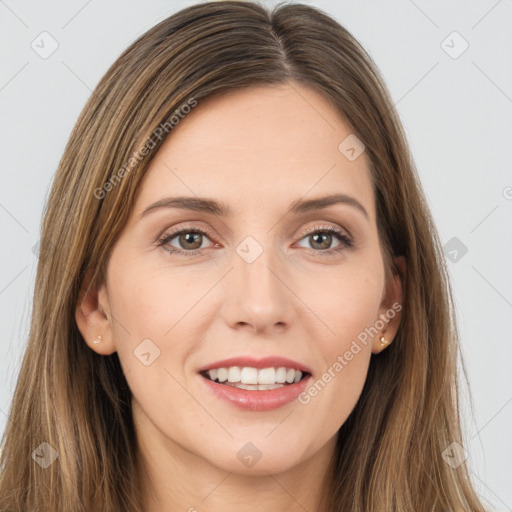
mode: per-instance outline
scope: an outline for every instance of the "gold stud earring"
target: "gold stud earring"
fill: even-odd
[[[381,346],[385,346],[389,343],[384,336],[381,336],[380,338]]]
[[[102,336],[100,335],[98,335],[96,340],[93,341],[94,344],[98,344],[98,343],[102,342]]]

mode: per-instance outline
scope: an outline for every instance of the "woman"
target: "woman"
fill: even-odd
[[[483,511],[465,468],[458,413],[456,354],[458,345],[450,288],[439,242],[394,105],[371,58],[347,30],[319,10],[300,4],[279,6],[272,12],[250,2],[220,2],[191,6],[161,22],[132,44],[105,74],[79,117],[59,166],[45,212],[30,334],[3,441],[0,509],[33,511],[288,510],[333,511]]]

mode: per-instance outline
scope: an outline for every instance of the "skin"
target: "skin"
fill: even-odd
[[[337,432],[353,409],[362,390],[371,358],[383,350],[377,335],[366,344],[306,406],[296,401],[269,412],[242,411],[210,394],[196,371],[205,364],[236,355],[280,355],[309,365],[315,381],[347,350],[358,336],[403,297],[399,276],[385,284],[383,259],[379,243],[373,192],[365,153],[351,162],[337,148],[352,131],[341,115],[314,89],[292,82],[285,85],[253,88],[200,102],[174,129],[149,167],[129,221],[113,249],[107,271],[106,283],[82,296],[76,308],[76,321],[90,349],[106,355],[117,351],[133,395],[133,412],[147,489],[151,483],[154,493],[147,497],[147,511],[175,510],[222,511],[322,511],[321,499],[330,480],[328,464],[333,453]],[[208,197],[227,203],[235,213],[226,219],[210,213],[167,208],[156,209],[139,220],[146,206],[172,195]],[[364,206],[369,218],[347,203],[295,215],[284,215],[292,201],[326,196],[335,192],[351,195]],[[184,253],[200,246],[199,255],[170,254],[154,242],[168,231],[184,228],[208,229],[213,236],[199,236],[199,243],[176,236],[166,245]],[[337,228],[352,237],[355,247],[332,253],[342,243],[334,236],[326,241],[306,233],[320,226]],[[264,251],[249,265],[235,250],[248,235],[254,238]],[[143,339],[151,339],[161,354],[147,367],[133,353]],[[263,455],[250,469],[240,462],[236,454],[250,440]],[[400,321],[399,312],[384,327],[386,339],[392,343]],[[92,344],[99,333],[103,343]],[[396,263],[405,271],[402,257]]]

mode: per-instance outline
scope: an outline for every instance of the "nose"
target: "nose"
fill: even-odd
[[[225,298],[222,309],[225,322],[233,329],[246,329],[262,335],[274,334],[285,331],[290,327],[294,311],[293,294],[287,283],[286,265],[276,258],[272,258],[269,250],[264,250],[254,261],[249,262],[237,254],[233,257],[233,268],[226,277],[225,288]]]

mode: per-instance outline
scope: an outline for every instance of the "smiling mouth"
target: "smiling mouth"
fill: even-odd
[[[262,391],[280,388],[292,385],[301,381],[308,377],[310,373],[284,367],[275,368],[271,367],[267,368],[259,369],[252,367],[236,367],[225,367],[202,371],[200,374],[206,379],[219,384],[246,390]]]

